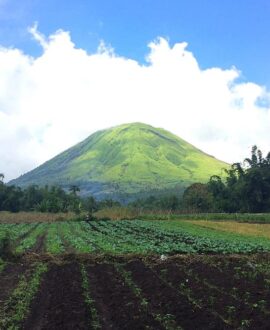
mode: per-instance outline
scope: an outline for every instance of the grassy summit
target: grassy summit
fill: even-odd
[[[226,168],[228,165],[204,153],[185,141],[166,130],[139,123],[131,123],[96,132],[80,143],[60,154],[44,164],[13,181],[11,183],[23,186],[34,184],[42,185],[49,184],[58,184],[64,186],[75,184],[79,185],[82,191],[92,193],[96,195],[106,193],[135,193],[141,191],[147,191],[155,189],[171,189],[177,185],[186,186],[193,182],[206,182],[212,174],[222,174],[222,168]]]

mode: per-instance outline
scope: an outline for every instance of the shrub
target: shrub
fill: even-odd
[[[0,258],[2,258],[4,260],[12,258],[13,256],[12,242],[11,241],[10,235],[7,231],[3,238],[0,241]]]

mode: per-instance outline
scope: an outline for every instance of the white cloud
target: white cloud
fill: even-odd
[[[14,178],[42,163],[65,149],[78,142],[97,130],[128,122],[139,121],[148,123],[171,131],[216,157],[229,162],[238,161],[249,155],[250,147],[256,143],[262,150],[269,151],[270,111],[269,103],[270,95],[265,88],[251,82],[237,82],[241,74],[235,67],[225,70],[218,68],[200,69],[198,62],[185,43],[179,43],[171,47],[165,39],[160,38],[149,44],[150,51],[147,57],[148,65],[142,65],[131,59],[118,56],[113,49],[102,42],[95,54],[88,54],[85,50],[76,48],[68,32],[60,30],[48,37],[41,34],[35,25],[28,30],[44,50],[40,57],[33,58],[16,49],[0,48],[0,172],[4,172],[7,179]]]

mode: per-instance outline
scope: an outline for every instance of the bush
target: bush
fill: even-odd
[[[2,258],[4,260],[12,258],[14,256],[13,253],[12,245],[11,241],[10,234],[7,232],[4,237],[0,240],[0,258]]]

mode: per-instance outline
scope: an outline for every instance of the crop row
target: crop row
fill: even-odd
[[[270,251],[270,240],[265,238],[253,237],[248,237],[243,235],[215,230],[210,230],[190,223],[177,221],[157,221],[159,222],[136,220],[129,221],[94,221],[89,223],[83,222],[61,222],[34,224],[10,225],[0,225],[0,243],[6,235],[8,235],[16,253],[31,252],[46,252],[57,254],[66,252],[79,253],[99,253],[122,254],[128,253],[149,254],[166,254],[170,255],[178,253],[198,253],[202,254],[213,253],[221,254],[232,253],[254,253]]]
[[[0,271],[0,328],[7,329],[65,328],[114,329],[188,329],[267,329],[270,314],[269,295],[269,285],[270,273],[261,271],[269,261],[269,256],[264,255],[248,259],[246,257],[206,256],[175,256],[162,261],[158,259],[122,258],[115,258],[113,263],[110,258],[91,259],[79,258],[63,262],[40,262],[6,263]]]

